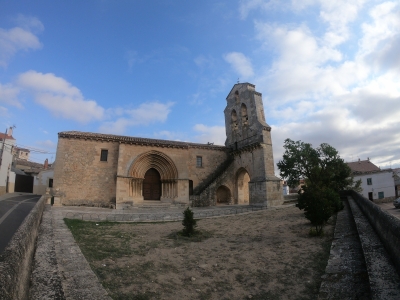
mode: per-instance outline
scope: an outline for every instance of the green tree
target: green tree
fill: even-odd
[[[181,224],[185,227],[184,228],[182,231],[182,235],[190,237],[191,236],[195,233],[195,229],[197,221],[193,218],[194,214],[192,210],[191,211],[189,207],[183,212],[184,218]]]
[[[318,234],[322,233],[322,227],[333,213],[335,213],[344,207],[340,200],[339,191],[351,188],[359,190],[361,182],[354,183],[354,180],[351,174],[351,170],[345,162],[341,159],[337,150],[328,144],[324,143],[314,149],[311,144],[298,141],[294,141],[290,139],[286,139],[284,145],[285,151],[282,159],[277,165],[280,171],[280,176],[288,181],[289,186],[295,186],[300,183],[300,179],[304,179],[306,184],[302,186],[299,195],[297,207],[304,209],[306,218],[315,226]]]

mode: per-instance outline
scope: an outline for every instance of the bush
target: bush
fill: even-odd
[[[189,207],[183,212],[184,218],[181,224],[185,227],[184,228],[182,231],[182,235],[190,237],[191,236],[195,233],[195,229],[197,221],[193,218],[194,213],[193,212]]]
[[[323,188],[302,186],[302,193],[299,193],[298,202],[296,205],[299,209],[304,209],[305,213],[305,217],[310,221],[315,228],[317,235],[321,235],[323,226],[333,214],[338,212],[339,210],[343,209],[343,204],[340,199],[338,193],[329,188]]]

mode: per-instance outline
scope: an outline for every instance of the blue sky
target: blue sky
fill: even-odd
[[[380,167],[400,167],[400,5],[398,1],[353,0],[343,1],[308,0],[296,1],[257,0],[185,1],[179,0],[151,1],[72,0],[68,1],[4,1],[0,2],[0,128],[15,125],[14,135],[18,145],[45,150],[47,154],[32,153],[32,160],[42,162],[45,158],[54,159],[58,132],[72,130],[119,134],[133,136],[221,144],[225,141],[224,116],[225,99],[235,82],[252,82],[263,96],[267,122],[271,125],[275,160],[279,160],[283,152],[283,141],[287,138],[309,142],[316,146],[325,142],[337,148],[346,161],[369,158]]]

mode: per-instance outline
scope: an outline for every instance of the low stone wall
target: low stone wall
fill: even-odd
[[[295,194],[284,195],[284,202],[285,204],[290,203],[294,203],[298,201],[298,195],[297,193]]]
[[[46,198],[42,196],[21,225],[4,251],[0,256],[0,299],[27,299],[29,291],[29,284],[32,262],[35,249],[35,244],[38,233],[42,215],[46,202]]]
[[[378,206],[371,201],[365,198],[361,195],[353,191],[347,191],[346,194],[352,197],[358,205],[363,213],[368,219],[370,223],[378,235],[384,245],[386,250],[389,254],[392,260],[395,265],[397,272],[400,276],[400,259],[399,255],[400,243],[400,220],[384,211]]]

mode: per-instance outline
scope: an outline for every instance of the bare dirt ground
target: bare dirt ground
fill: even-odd
[[[67,224],[71,229],[82,251],[105,288],[114,299],[316,299],[320,283],[320,277],[323,273],[328,259],[334,224],[332,218],[326,227],[324,237],[309,237],[310,224],[304,217],[303,212],[293,206],[283,208],[266,210],[248,214],[199,220],[197,228],[203,236],[193,239],[182,238],[176,234],[182,227],[181,222],[153,223],[101,223],[67,220]]]

